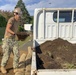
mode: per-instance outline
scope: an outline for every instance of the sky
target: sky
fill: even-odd
[[[36,8],[74,8],[72,7],[76,8],[76,0],[23,0],[23,2],[24,2],[27,9],[30,15],[33,16],[34,14],[35,7]],[[19,0],[0,0],[0,9],[2,10],[13,11],[15,6],[16,6],[16,5],[18,1]]]

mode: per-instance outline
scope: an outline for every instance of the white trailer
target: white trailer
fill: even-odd
[[[33,39],[33,46],[34,48],[38,46],[42,43],[43,43],[48,40],[53,40],[59,38],[61,38],[68,41],[72,43],[76,43],[76,8],[37,8],[39,9],[35,9],[34,16],[34,25],[33,30],[34,28],[33,33],[34,31],[33,36],[34,36]],[[31,71],[31,75],[36,75],[34,74],[39,75],[57,75],[55,74],[60,75],[76,75],[76,69],[37,69],[36,60],[36,54],[34,51],[32,54],[32,62]]]

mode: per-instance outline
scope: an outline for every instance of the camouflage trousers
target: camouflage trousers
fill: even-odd
[[[4,38],[2,47],[3,49],[3,57],[1,62],[1,66],[6,66],[7,63],[11,53],[12,51],[14,56],[13,61],[13,68],[17,68],[18,67],[19,59],[19,51],[18,46],[19,48],[18,43],[18,41],[14,40],[16,39],[10,38]]]

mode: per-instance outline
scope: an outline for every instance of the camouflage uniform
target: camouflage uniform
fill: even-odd
[[[2,48],[3,48],[3,52],[4,54],[2,59],[1,66],[6,66],[8,60],[11,52],[13,52],[14,56],[13,64],[13,68],[17,68],[18,67],[19,57],[18,44],[18,43],[15,39],[11,38],[4,38]]]
[[[6,31],[5,30],[5,34],[2,47],[3,49],[3,57],[1,62],[1,66],[6,66],[8,60],[10,56],[10,53],[13,52],[14,56],[13,64],[13,68],[17,68],[18,67],[19,57],[19,51],[18,46],[19,48],[18,43],[18,41],[14,38],[16,38],[15,35],[12,35]],[[14,19],[14,17],[13,17],[11,18],[10,18],[7,24],[11,24],[12,26],[11,30],[16,33],[17,32],[19,23]]]

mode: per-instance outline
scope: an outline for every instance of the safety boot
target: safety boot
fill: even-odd
[[[5,67],[1,66],[1,72],[5,74],[6,73],[8,72],[6,70]]]

